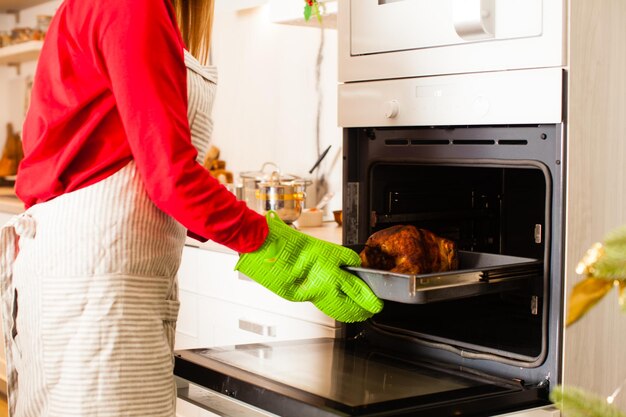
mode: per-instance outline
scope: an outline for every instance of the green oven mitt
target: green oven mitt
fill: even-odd
[[[342,266],[360,266],[359,254],[347,248],[311,237],[294,229],[282,222],[275,212],[269,211],[266,216],[269,228],[268,236],[262,246],[254,252],[241,255],[235,268],[283,298],[292,301],[310,301],[323,312],[338,321],[347,322],[363,321],[382,310],[383,304],[370,289],[366,283],[356,276],[340,268]]]

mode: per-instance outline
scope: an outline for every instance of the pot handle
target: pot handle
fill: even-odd
[[[261,172],[265,172],[266,167],[269,166],[273,167],[274,168],[272,171],[272,172],[277,171],[275,172],[280,172],[280,168],[275,163],[271,162],[264,162],[261,168]]]

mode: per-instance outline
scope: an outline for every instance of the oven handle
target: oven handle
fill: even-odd
[[[495,38],[495,0],[453,0],[452,7],[452,16],[456,33],[464,40],[474,40]]]

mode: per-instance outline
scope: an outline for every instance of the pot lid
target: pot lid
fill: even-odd
[[[259,184],[260,187],[284,187],[303,186],[307,186],[313,183],[311,180],[307,180],[302,178],[293,176],[288,176],[294,178],[288,178],[283,175],[281,175],[278,171],[274,171],[267,177],[262,180]]]
[[[269,181],[275,173],[278,173],[278,178],[280,182],[284,182],[298,180],[300,179],[300,177],[292,174],[281,173],[279,167],[275,164],[271,162],[265,162],[262,166],[261,170],[257,171],[247,171],[239,173],[242,179],[249,179],[257,181]]]

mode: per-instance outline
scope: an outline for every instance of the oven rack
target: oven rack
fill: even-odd
[[[343,267],[365,281],[380,299],[410,304],[419,304],[463,298],[518,289],[530,279],[535,278],[542,273],[543,265],[542,261],[536,259],[478,252],[458,251],[459,269],[453,271],[424,274],[403,274],[386,271],[360,267]],[[360,251],[362,247],[352,249]]]

